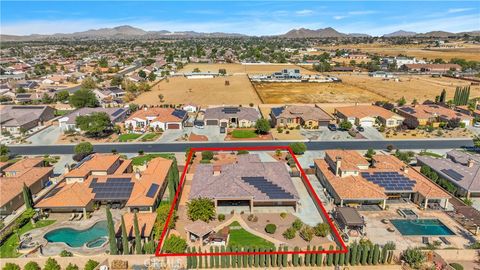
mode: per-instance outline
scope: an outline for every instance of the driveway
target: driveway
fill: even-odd
[[[185,134],[189,135],[190,133],[189,129],[185,128],[182,130],[169,129],[165,131],[164,131],[162,135],[158,140],[158,142],[174,142]]]
[[[317,130],[311,130],[301,129],[300,134],[308,139],[313,141],[318,140],[341,140],[352,139],[352,137],[345,131],[339,131],[341,130],[333,131],[330,130],[326,127],[319,127],[319,129]]]
[[[35,134],[26,139],[30,142],[33,144],[42,145],[50,145],[55,144],[61,134],[61,128],[57,126],[52,125]]]
[[[198,135],[203,135],[207,137],[210,142],[222,142],[225,140],[226,134],[221,134],[220,131],[220,127],[218,126],[205,126],[203,127],[205,128],[201,129],[194,127],[192,128],[192,132]]]
[[[384,137],[376,128],[372,127],[364,127],[364,131],[362,132],[360,132],[365,138],[373,140],[382,140],[386,139]]]
[[[298,177],[293,177],[292,180],[300,198],[298,211],[294,215],[301,219],[305,223],[311,226],[314,226],[319,223],[324,221],[313,201],[301,179]]]
[[[325,152],[323,151],[307,151],[301,155],[296,155],[297,158],[302,168],[313,168],[315,159],[320,159],[325,157]]]

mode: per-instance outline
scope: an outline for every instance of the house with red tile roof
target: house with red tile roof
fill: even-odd
[[[149,212],[153,212],[158,204],[166,188],[167,184],[166,178],[170,169],[173,169],[172,164],[172,160],[159,157],[151,160],[144,171],[139,171],[133,172],[131,160],[122,159],[119,155],[107,154],[93,154],[81,162],[76,166],[64,174],[64,179],[48,194],[39,202],[35,205],[44,211],[59,212],[83,212],[85,216],[87,211],[93,211],[95,204],[111,204],[120,207],[127,207],[129,211]]]
[[[473,121],[473,117],[458,111],[453,110],[449,108],[436,104],[419,104],[415,105],[407,105],[396,108],[397,113],[405,118],[404,123],[408,126],[414,127],[419,126],[423,126],[432,125],[437,128],[441,122],[447,122],[450,120],[457,119],[467,127],[471,125]]]
[[[384,126],[390,128],[399,126],[403,123],[404,117],[394,113],[381,107],[373,105],[356,105],[354,106],[339,107],[335,109],[335,114],[339,121],[348,121],[355,125],[365,127],[370,127],[375,126],[379,123]]]
[[[8,215],[19,208],[24,205],[23,190],[23,186],[26,185],[34,196],[42,190],[46,186],[53,174],[53,167],[46,167],[43,158],[25,158],[11,165],[7,164],[1,164],[0,182],[0,189],[1,193],[0,200],[0,215]]]
[[[188,117],[187,111],[171,108],[148,108],[146,107],[133,113],[125,122],[125,127],[130,130],[144,132],[150,129],[158,130],[177,129],[183,129],[184,123]]]
[[[333,198],[336,204],[342,206],[346,204],[377,204],[384,208],[389,200],[393,200],[404,199],[409,200],[425,208],[433,204],[443,207],[447,207],[450,195],[428,179],[424,177],[421,173],[405,164],[393,155],[379,154],[373,156],[371,162],[367,160],[356,151],[350,150],[327,150],[325,158],[315,160],[315,173],[322,184]]]

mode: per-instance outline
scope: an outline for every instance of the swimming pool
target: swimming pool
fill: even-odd
[[[69,246],[74,248],[83,246],[88,243],[89,248],[99,247],[103,245],[107,240],[107,221],[100,221],[93,226],[85,230],[76,230],[72,228],[62,228],[51,231],[44,235],[44,238],[49,242],[63,242]],[[99,241],[102,239],[104,241]]]
[[[438,219],[418,219],[412,220],[400,219],[390,220],[390,221],[398,230],[402,235],[412,236],[415,235],[421,236],[446,235],[455,235],[455,233],[451,230]]]

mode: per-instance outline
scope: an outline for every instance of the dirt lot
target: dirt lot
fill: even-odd
[[[434,100],[435,96],[439,95],[442,89],[447,90],[447,99],[451,99],[453,98],[456,86],[465,86],[470,84],[469,82],[445,77],[439,78],[433,78],[427,75],[417,76],[407,75],[409,76],[401,76],[398,82],[391,80],[385,81],[380,78],[373,78],[366,75],[344,74],[335,74],[334,76],[341,78],[346,89],[357,88],[363,91],[367,91],[372,94],[372,101],[378,100],[378,96],[383,97],[379,100],[388,100],[395,101],[399,99],[404,95],[408,102],[410,102],[415,98],[420,102],[421,102],[427,99]],[[480,86],[472,86],[470,97],[476,97],[480,96]]]
[[[341,83],[259,83],[255,86],[264,103],[278,104],[279,103],[324,103],[347,102],[367,102],[385,99],[380,95],[367,91],[354,85],[348,85]]]
[[[240,73],[255,74],[268,74],[279,71],[286,68],[297,68],[301,69],[301,72],[305,74],[315,74],[315,72],[310,71],[299,66],[292,64],[265,64],[253,65],[231,64],[197,64],[196,63],[187,65],[182,69],[178,72],[192,72],[194,68],[198,68],[202,72],[217,72],[221,68],[225,68],[228,74]]]
[[[153,87],[151,91],[141,94],[134,102],[138,104],[158,105],[160,103],[158,95],[160,94],[164,95],[165,104],[182,104],[191,103],[199,105],[226,104],[247,104],[252,103],[256,104],[261,103],[259,99],[246,75],[234,75],[236,76],[220,77],[209,79],[189,79],[182,77],[178,77],[170,78],[169,81],[163,81]],[[230,82],[230,86],[225,86],[225,80]]]
[[[480,61],[480,55],[478,52],[480,49],[480,45],[466,44],[457,44],[458,48],[426,48],[427,44],[411,45],[391,45],[374,43],[374,44],[343,45],[322,47],[320,48],[329,50],[340,49],[359,49],[363,52],[376,53],[380,55],[397,56],[400,54],[416,57],[421,59],[426,58],[432,60],[436,58],[441,58],[445,60],[449,60],[452,58],[463,58],[467,60],[471,60]]]

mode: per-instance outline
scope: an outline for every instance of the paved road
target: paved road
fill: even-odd
[[[369,148],[378,149],[385,149],[389,145],[393,145],[397,148],[402,149],[446,149],[459,148],[465,146],[473,146],[472,140],[466,139],[431,139],[429,140],[356,140],[334,141],[312,141],[306,142],[308,150],[342,149],[365,150]],[[224,142],[220,143],[214,142],[185,142],[163,143],[146,142],[144,143],[126,143],[94,144],[94,151],[98,152],[109,153],[114,149],[121,153],[136,153],[140,150],[147,152],[180,152],[184,151],[189,147],[238,147],[261,146],[274,146],[287,145],[292,142],[284,141],[270,141],[266,142],[258,141],[252,141],[248,142]],[[74,145],[70,144],[68,145],[13,145],[9,146],[10,150],[12,154],[28,155],[55,154],[72,154]]]

